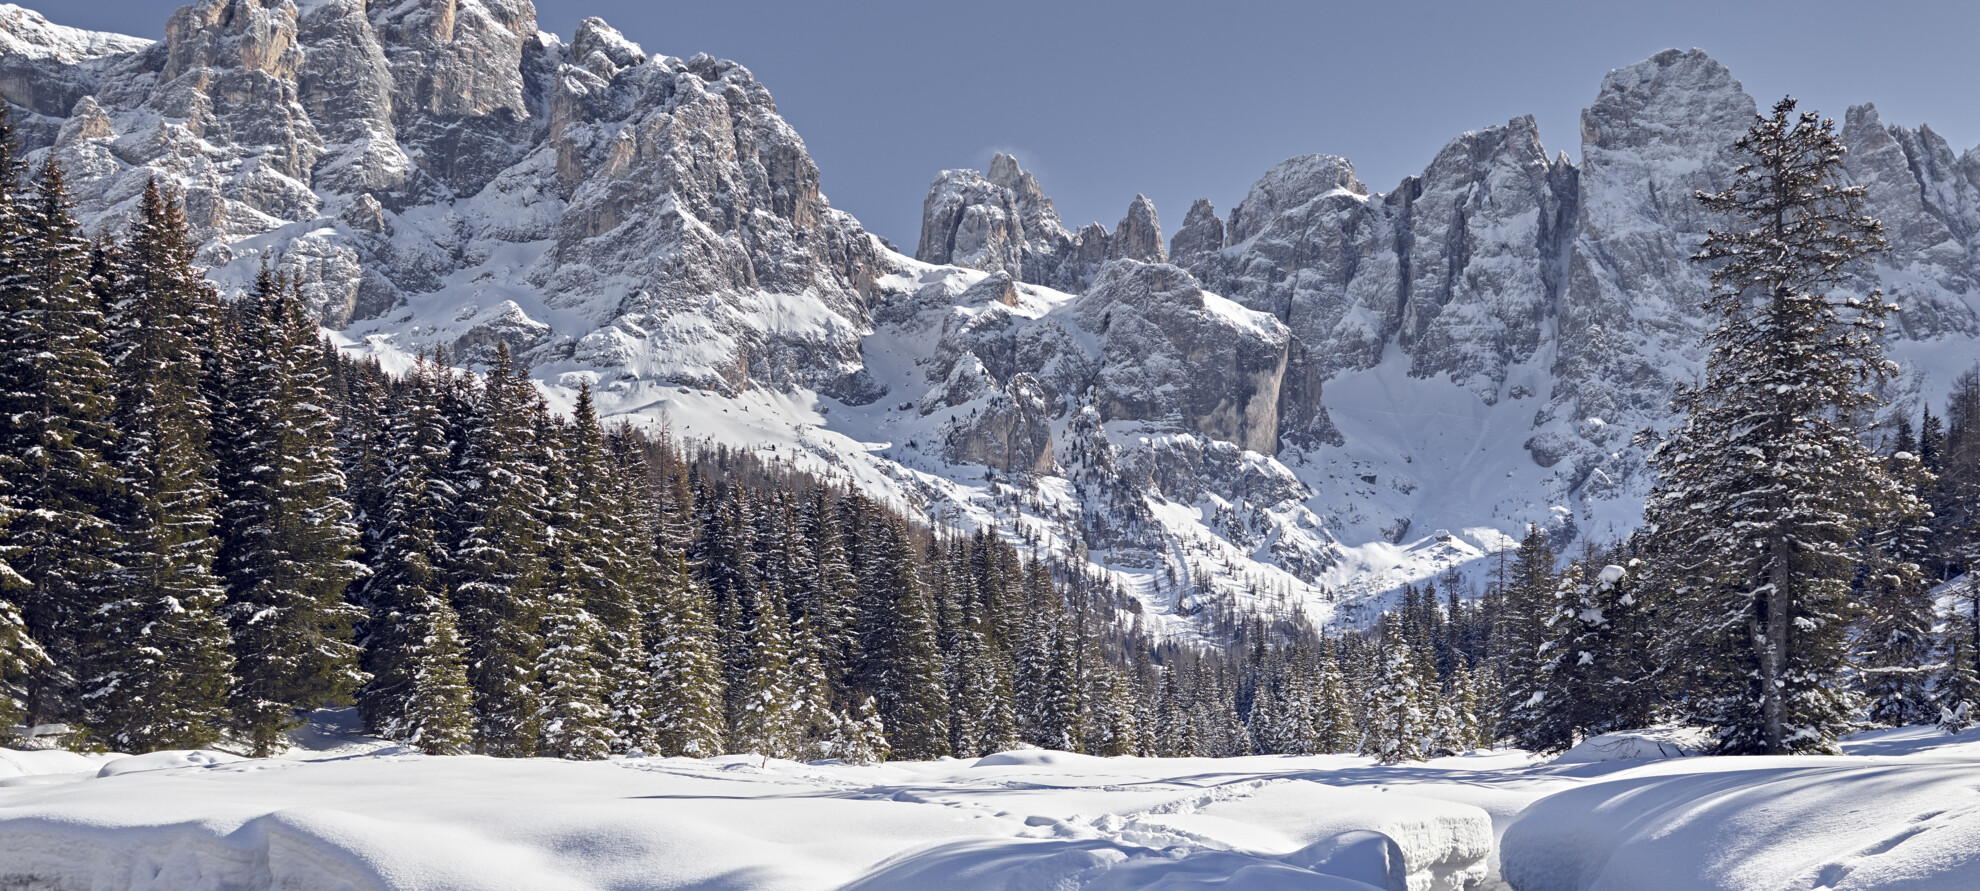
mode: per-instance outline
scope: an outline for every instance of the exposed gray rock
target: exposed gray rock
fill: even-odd
[[[1182,225],[1172,239],[1169,250],[1169,261],[1187,268],[1203,261],[1226,246],[1224,224],[1208,199],[1196,199],[1186,215]]]
[[[1163,247],[1159,219],[1152,202],[1138,193],[1130,204],[1126,216],[1121,220],[1108,244],[1107,260],[1127,259],[1150,263],[1165,263],[1169,260]]]
[[[971,170],[945,170],[936,176],[924,201],[922,230],[915,256],[920,261],[1007,273],[1018,280],[1073,293],[1083,292],[1109,260],[1128,259],[1154,263],[1167,262],[1156,210],[1145,196],[1137,195],[1113,235],[1098,223],[1091,223],[1070,234],[1031,173],[1024,171],[1010,155],[995,154],[987,177]]]
[[[859,338],[870,322],[866,290],[881,264],[878,243],[819,194],[817,169],[766,90],[740,65],[707,58],[653,57],[596,18],[584,21],[569,47],[539,32],[528,0],[316,0],[299,8],[287,0],[199,0],[173,13],[162,44],[72,31],[28,15],[0,16],[0,94],[25,110],[27,147],[52,151],[68,170],[89,232],[121,229],[146,182],[155,178],[182,194],[205,261],[222,284],[245,285],[263,257],[279,257],[329,326],[396,326],[381,316],[417,296],[446,291],[443,316],[415,329],[421,341],[477,355],[502,338],[530,363],[574,359],[614,370],[614,376],[668,380],[716,388],[814,386],[853,401],[877,397],[862,369]]]
[[[1245,309],[1202,289],[1189,273],[1176,266],[1123,261],[1108,264],[1074,310],[1079,321],[1101,339],[1101,367],[1093,382],[1094,402],[1105,420],[1129,419],[1172,422],[1185,429],[1265,455],[1277,453],[1279,390],[1286,370],[1288,332],[1275,318]]]
[[[989,385],[985,397],[964,416],[951,422],[947,429],[944,457],[951,462],[982,464],[1008,473],[1051,474],[1054,469],[1050,414],[1050,399],[1035,377],[1027,373],[1018,373],[1004,386]],[[959,375],[967,368],[972,373],[987,376],[979,364],[956,367]]]

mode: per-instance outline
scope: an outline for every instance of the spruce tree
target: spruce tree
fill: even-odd
[[[25,723],[33,725],[77,718],[77,670],[98,608],[109,595],[104,590],[117,538],[110,513],[121,487],[107,454],[114,442],[111,371],[101,354],[104,321],[99,299],[91,289],[92,254],[76,229],[59,166],[46,164],[32,196],[18,193],[20,169],[4,110],[0,108],[0,481],[18,514],[0,533],[0,546],[22,586],[13,594],[28,634],[48,658],[33,660],[19,680]]]
[[[1369,715],[1361,752],[1385,763],[1395,763],[1408,760],[1424,760],[1423,742],[1433,715],[1426,705],[1434,703],[1433,693],[1424,689],[1417,655],[1407,642],[1396,640],[1388,643],[1370,692]]]
[[[873,697],[864,697],[850,712],[838,717],[828,750],[830,757],[852,764],[871,764],[885,761],[891,753],[884,725],[879,716],[876,702]]]
[[[828,681],[836,686],[844,683],[858,658],[857,604],[860,590],[837,515],[824,489],[820,488],[806,503],[801,519],[816,573],[811,589],[818,601],[807,605],[806,611],[820,646],[821,667]]]
[[[596,592],[613,591],[611,603],[597,603],[593,609],[606,627],[600,655],[607,660],[605,701],[615,733],[614,752],[648,751],[653,741],[652,719],[648,712],[651,648],[648,643],[649,618],[656,610],[661,573],[656,550],[660,519],[649,496],[652,486],[648,466],[637,450],[636,437],[623,426],[612,438],[599,524],[604,528],[607,585]]]
[[[929,598],[917,571],[914,545],[902,520],[893,517],[877,519],[861,534],[867,546],[863,561],[860,621],[861,657],[853,677],[854,689],[865,690],[875,697],[893,755],[911,759],[927,759],[949,754],[946,723],[947,705]]]
[[[358,594],[368,614],[361,628],[364,666],[370,677],[357,698],[368,729],[375,734],[414,743],[425,749],[461,747],[472,724],[463,648],[442,567],[445,555],[438,536],[453,496],[445,473],[449,456],[447,425],[440,408],[440,393],[448,373],[423,358],[405,383],[390,412],[391,449],[375,558]]]
[[[1556,634],[1550,623],[1556,616],[1555,600],[1559,593],[1554,572],[1555,554],[1545,535],[1537,526],[1529,526],[1508,576],[1502,580],[1493,641],[1499,656],[1498,673],[1503,680],[1497,711],[1500,716],[1496,733],[1527,747],[1549,748],[1553,742],[1544,729],[1553,674],[1549,666],[1552,657],[1547,653]]]
[[[27,580],[12,569],[7,561],[17,553],[0,544],[0,742],[10,742],[11,733],[6,729],[22,721],[26,713],[26,690],[24,684],[30,672],[43,666],[48,660],[45,651],[30,636],[15,601],[27,588]],[[4,532],[19,512],[10,505],[6,490],[0,487],[0,532]]]
[[[203,391],[202,348],[218,308],[217,299],[193,261],[193,246],[182,208],[153,184],[148,185],[119,263],[116,301],[107,320],[106,353],[116,378],[112,422],[121,435],[110,453],[125,490],[112,509],[119,534],[109,596],[93,618],[93,639],[84,655],[83,716],[89,741],[123,751],[204,747],[218,740],[229,719],[227,701],[233,682],[230,634],[219,613],[226,591],[213,572],[216,493],[208,445],[210,419]]]
[[[544,642],[534,674],[540,686],[539,741],[535,749],[537,755],[570,760],[599,760],[611,753],[615,735],[604,699],[606,681],[596,643],[605,630],[584,607],[579,593],[563,588],[551,595],[548,614],[543,618]]]
[[[1927,558],[1931,518],[1922,499],[1908,498],[1871,532],[1864,568],[1861,595],[1864,617],[1853,643],[1862,691],[1867,700],[1869,720],[1892,727],[1929,723],[1936,717],[1927,688],[1933,667],[1935,607],[1923,565]],[[1902,449],[1885,460],[1890,478],[1911,493],[1928,492],[1934,481],[1914,454]]]
[[[552,512],[566,493],[553,490],[561,438],[532,382],[512,365],[505,346],[501,345],[473,407],[465,409],[458,442],[451,443],[450,485],[458,494],[448,515],[445,566],[467,658],[466,671],[475,696],[475,751],[486,754],[513,756],[529,755],[537,739],[534,676],[542,646],[540,624],[553,578],[548,549],[553,541]]]
[[[1980,363],[1955,377],[1948,396],[1944,435],[1940,441],[1934,467],[1927,467],[1938,476],[1932,499],[1934,534],[1931,548],[1943,561],[1943,577],[1972,572],[1980,563]]]
[[[1324,655],[1315,684],[1314,751],[1318,753],[1338,753],[1350,751],[1359,739],[1352,700],[1349,696],[1345,681],[1336,658]]]
[[[386,725],[385,736],[400,739],[431,755],[465,754],[473,740],[472,694],[463,665],[463,652],[451,607],[443,597],[430,596],[410,606],[405,615],[411,633],[407,637],[412,646],[405,655],[412,672],[398,711]]]
[[[649,618],[644,639],[649,650],[650,681],[644,710],[652,727],[654,752],[667,756],[709,757],[724,752],[724,685],[716,631],[704,595],[681,550],[667,546],[662,552],[656,607]]]
[[[220,494],[218,566],[227,588],[226,616],[234,645],[236,683],[230,697],[235,731],[259,757],[271,754],[284,731],[302,722],[301,712],[348,700],[363,679],[351,631],[359,613],[343,599],[343,591],[362,569],[355,561],[357,531],[341,493],[346,484],[336,454],[336,421],[330,412],[329,372],[322,364],[317,329],[295,294],[280,278],[264,270],[254,292],[236,307],[238,345],[229,379],[224,382],[225,407],[216,424],[216,463]]]
[[[1980,722],[1980,577],[1969,572],[1955,589],[1951,613],[1946,617],[1941,644],[1944,658],[1934,678],[1932,706],[1936,725],[1947,733],[1958,733]]]
[[[1679,583],[1672,597],[1666,662],[1688,667],[1691,717],[1715,727],[1723,753],[1832,752],[1855,711],[1857,697],[1842,683],[1851,613],[1850,589],[1864,524],[1884,510],[1896,488],[1859,436],[1853,420],[1877,404],[1866,383],[1881,382],[1896,370],[1881,353],[1883,318],[1894,308],[1875,293],[1866,298],[1830,296],[1863,257],[1882,249],[1881,225],[1862,214],[1863,189],[1843,185],[1842,148],[1830,122],[1796,109],[1787,98],[1734,144],[1747,160],[1736,169],[1730,189],[1699,197],[1707,210],[1725,215],[1733,228],[1711,231],[1696,259],[1712,265],[1713,290],[1705,306],[1717,317],[1702,384],[1681,389],[1675,403],[1686,413],[1681,425],[1650,454],[1659,477],[1645,514],[1660,542],[1655,551]]]

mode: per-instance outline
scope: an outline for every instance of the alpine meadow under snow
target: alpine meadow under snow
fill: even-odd
[[[1462,134],[1390,192],[1372,192],[1345,158],[1306,154],[1269,169],[1226,216],[1199,199],[1167,242],[1154,203],[1137,195],[1117,225],[1066,226],[1037,177],[1009,155],[934,176],[911,255],[830,206],[804,143],[744,66],[653,54],[593,17],[569,41],[539,30],[529,0],[199,0],[172,13],[163,42],[75,30],[0,4],[0,746],[0,888],[66,888],[1957,889],[1980,881],[1980,220],[1980,155],[1852,106],[1839,124],[1785,99],[1764,110],[1705,52],[1670,50],[1609,73],[1582,118],[1580,161],[1547,156],[1531,117]]]

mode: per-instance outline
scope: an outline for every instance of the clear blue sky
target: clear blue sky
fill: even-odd
[[[1839,119],[1847,105],[1874,100],[1887,123],[1930,124],[1960,151],[1980,143],[1980,3],[1874,0],[1743,3],[1729,0],[1382,2],[994,2],[656,2],[652,0],[537,0],[541,28],[569,38],[584,15],[601,16],[649,51],[685,57],[703,51],[745,63],[769,88],[820,164],[827,196],[903,249],[912,252],[927,183],[939,168],[986,166],[992,151],[1010,151],[1035,172],[1070,226],[1097,219],[1112,227],[1137,191],[1153,198],[1170,235],[1194,197],[1210,197],[1225,214],[1261,172],[1287,156],[1320,151],[1348,156],[1371,189],[1389,191],[1458,133],[1529,113],[1536,115],[1549,150],[1579,156],[1578,112],[1594,97],[1604,73],[1670,47],[1705,49],[1730,68],[1763,105],[1786,93]],[[173,3],[154,0],[16,0],[67,24],[160,37]]]

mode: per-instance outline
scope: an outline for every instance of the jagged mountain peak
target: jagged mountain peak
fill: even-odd
[[[0,4],[0,55],[27,60],[49,60],[68,65],[99,58],[122,55],[142,51],[154,42],[148,39],[104,32],[91,31],[52,23],[39,12],[13,4]]]
[[[1195,201],[1165,247],[1155,205],[1137,194],[1112,232],[1098,222],[1069,232],[1035,175],[1001,152],[984,171],[945,170],[931,182],[915,259],[891,252],[821,194],[818,168],[764,86],[737,62],[653,53],[598,19],[583,19],[569,43],[536,30],[533,7],[517,0],[203,0],[176,13],[165,43],[68,33],[27,12],[0,6],[0,41],[42,48],[0,54],[0,89],[32,154],[67,165],[89,231],[117,228],[150,177],[181,190],[216,279],[237,287],[268,257],[291,273],[349,348],[389,358],[437,345],[473,363],[505,341],[554,395],[588,381],[605,412],[648,421],[664,414],[693,434],[769,449],[948,522],[997,525],[1111,568],[1168,627],[1182,630],[1207,594],[1320,619],[1350,614],[1361,598],[1505,546],[1530,522],[1566,540],[1614,538],[1632,526],[1648,477],[1628,434],[1665,423],[1671,388],[1697,368],[1704,277],[1687,259],[1710,222],[1690,195],[1724,185],[1731,143],[1758,107],[1726,69],[1700,51],[1670,51],[1609,73],[1585,114],[1580,163],[1548,155],[1529,116],[1459,134],[1393,191],[1374,193],[1340,156],[1295,156],[1268,169],[1223,220],[1209,200]],[[1930,129],[1887,125],[1867,105],[1844,116],[1850,171],[1894,233],[1894,252],[1855,288],[1881,285],[1905,307],[1894,354],[1916,366],[1892,396],[1933,398],[1962,342],[1980,331],[1980,153],[1955,154]]]

